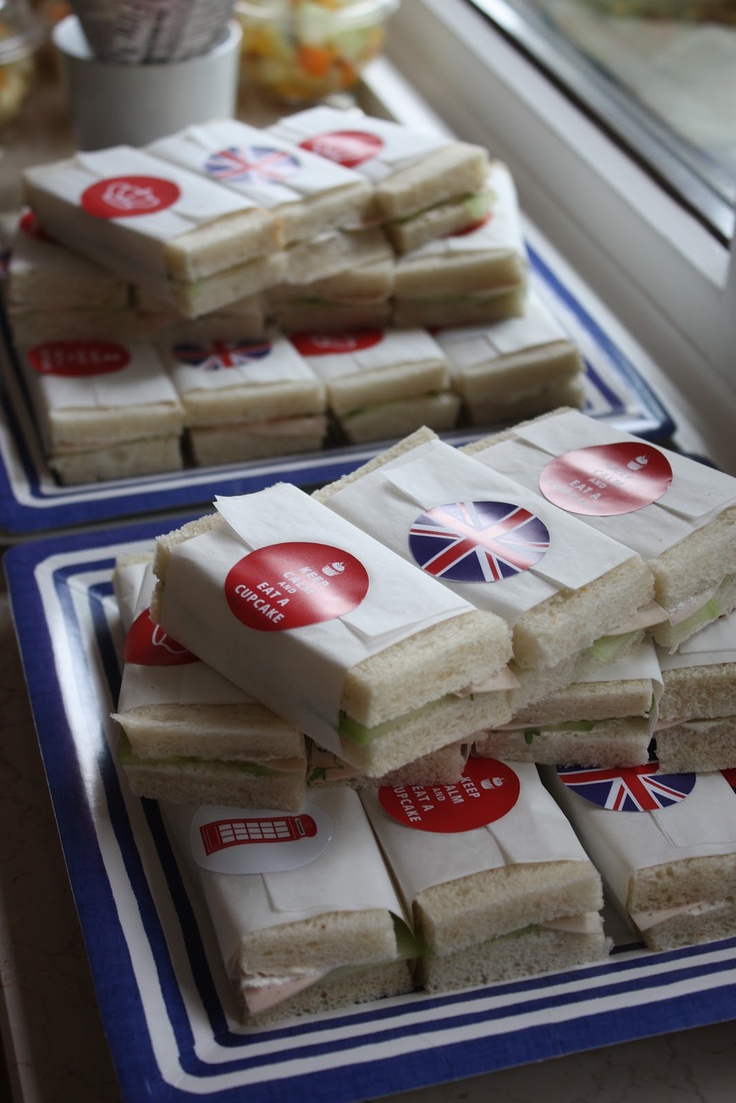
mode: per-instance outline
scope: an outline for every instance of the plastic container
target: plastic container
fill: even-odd
[[[44,26],[31,10],[25,0],[0,0],[0,128],[16,117],[35,81],[36,75],[35,54],[44,36]]]
[[[234,12],[243,29],[241,50],[243,75],[252,85],[278,99],[290,103],[309,103],[351,88],[356,84],[365,65],[382,51],[385,38],[385,22],[399,7],[400,0],[256,0],[238,0]]]

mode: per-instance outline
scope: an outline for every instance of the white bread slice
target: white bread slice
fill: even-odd
[[[415,898],[414,907],[416,922],[431,949],[436,952],[469,949],[492,938],[518,930],[532,924],[600,909],[603,901],[599,877],[593,867],[583,862],[562,862],[520,863],[451,881],[426,889]]]
[[[340,429],[350,443],[357,444],[390,440],[406,436],[416,429],[425,426],[438,433],[449,431],[455,427],[460,413],[460,398],[450,390],[368,406],[341,416],[337,420]]]
[[[473,743],[473,753],[479,757],[500,758],[510,762],[525,761],[553,765],[607,766],[629,767],[644,764],[649,760],[649,748],[652,736],[649,721],[641,717],[617,717],[592,722],[585,720],[557,725],[543,721],[525,728],[499,729],[485,733]]]
[[[321,414],[307,416],[294,416],[243,424],[189,428],[186,433],[193,462],[201,466],[241,463],[259,459],[319,451],[325,440],[328,428],[326,415]]]
[[[347,785],[353,788],[411,785],[453,785],[460,779],[467,757],[467,745],[463,743],[448,744],[382,777],[370,777],[360,772],[330,752],[318,747],[311,739],[308,743],[308,767],[307,778],[309,786],[316,788],[339,785]]]
[[[134,795],[176,804],[221,804],[244,807],[265,807],[296,812],[303,806],[306,793],[305,772],[306,761],[297,769],[282,769],[282,765],[296,765],[296,760],[270,760],[266,763],[178,757],[171,759],[140,758],[127,754],[120,760],[130,789]]]
[[[610,945],[597,912],[578,917],[581,929],[569,929],[563,924],[532,925],[473,946],[471,951],[463,950],[443,955],[427,954],[418,960],[418,976],[425,991],[437,993],[482,985],[490,985],[549,972],[564,972],[577,966],[601,961],[608,956]]]
[[[433,327],[472,326],[523,315],[526,297],[526,287],[523,282],[515,285],[485,293],[457,295],[452,291],[423,298],[394,298],[393,325],[400,327],[424,326]]]
[[[266,1010],[253,1012],[249,1008],[243,993],[247,991],[249,978],[244,976],[241,983],[240,1011],[244,1024],[262,1027],[281,1024],[293,1018],[324,1013],[395,996],[407,995],[416,988],[409,961],[399,960],[380,965],[376,965],[339,969],[295,995]]]
[[[176,434],[164,437],[137,440],[105,447],[53,453],[47,456],[48,465],[62,485],[69,486],[88,483],[106,482],[177,471],[183,468],[183,459],[180,436]]]
[[[736,714],[707,719],[697,719],[668,723],[656,728],[654,734],[657,756],[662,770],[667,773],[706,772],[736,768]]]

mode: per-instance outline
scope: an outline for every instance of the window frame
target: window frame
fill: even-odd
[[[733,245],[719,240],[604,129],[467,0],[404,0],[388,26],[386,56],[442,126],[456,135],[481,144],[508,163],[516,182],[522,209],[666,373],[691,407],[694,420],[707,430],[732,435],[736,403],[736,265]],[[376,71],[371,80],[377,100],[393,98],[385,72]]]

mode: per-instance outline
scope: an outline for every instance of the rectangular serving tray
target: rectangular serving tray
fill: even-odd
[[[660,954],[624,943],[602,964],[442,996],[417,994],[299,1020],[268,1029],[243,1028],[237,1021],[233,997],[206,914],[188,890],[172,852],[156,802],[132,797],[115,759],[117,730],[109,717],[118,696],[122,635],[111,580],[116,556],[150,550],[156,534],[173,526],[159,518],[111,528],[49,537],[16,545],[4,554],[8,586],[43,761],[105,1029],[125,1103],[181,1103],[186,1099],[267,1103],[303,1097],[313,1103],[351,1103],[633,1039],[736,1018],[736,939]]]
[[[16,366],[8,334],[0,338],[0,537],[10,544],[21,537],[94,525],[102,526],[134,517],[167,513],[210,503],[216,494],[238,494],[257,490],[278,481],[288,481],[305,488],[334,480],[361,465],[387,445],[385,441],[366,446],[330,447],[318,452],[228,466],[192,468],[169,474],[62,487],[49,470]],[[650,440],[664,440],[674,432],[675,422],[651,385],[608,332],[587,290],[556,274],[553,257],[543,240],[526,241],[530,265],[530,281],[579,347],[585,362],[585,412]],[[460,445],[504,426],[500,425],[443,434],[444,438]]]

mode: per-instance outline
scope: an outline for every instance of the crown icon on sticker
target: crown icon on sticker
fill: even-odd
[[[343,573],[345,569],[345,564],[336,560],[333,564],[325,565],[322,569],[322,573],[328,576],[334,576]]]

